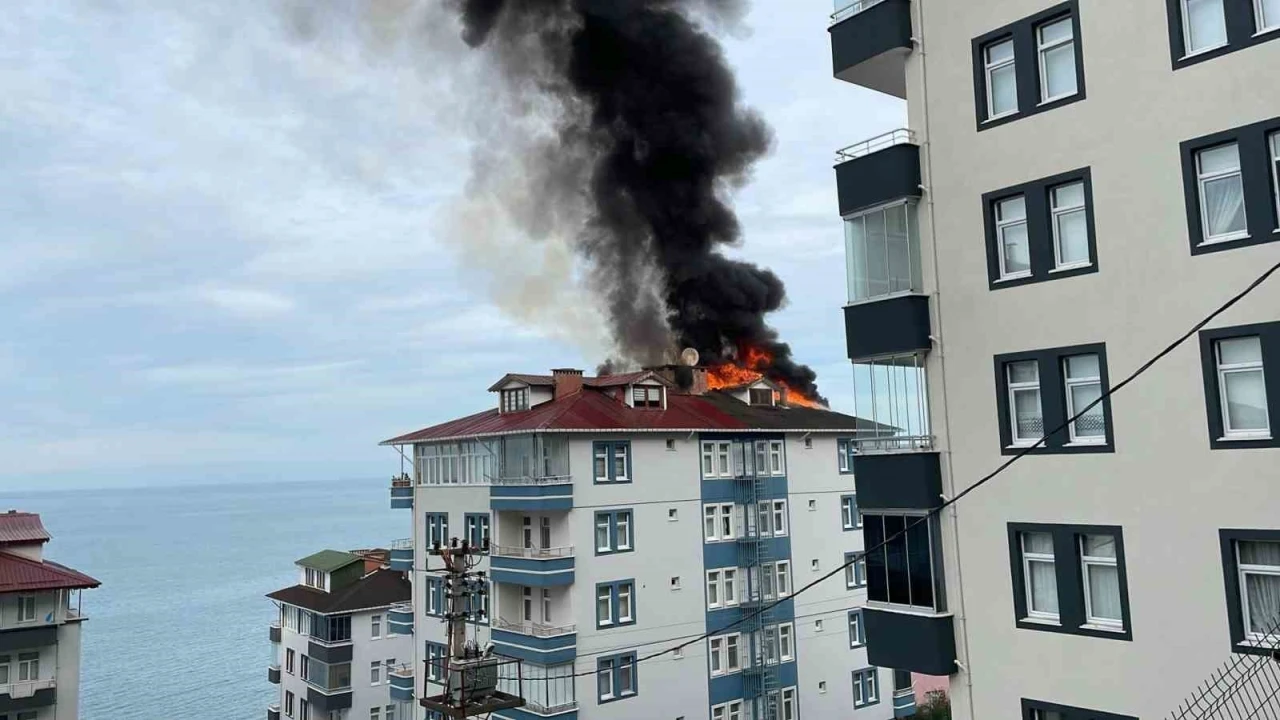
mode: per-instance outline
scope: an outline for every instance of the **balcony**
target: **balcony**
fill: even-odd
[[[0,654],[4,651],[21,650],[32,648],[55,645],[57,641],[58,626],[54,625],[41,625],[41,626],[22,629],[11,629],[0,633]]]
[[[313,636],[308,641],[308,656],[319,662],[331,664],[350,662],[353,654],[353,646],[351,639],[329,641]]]
[[[409,572],[413,570],[414,558],[414,550],[412,538],[406,538],[393,541],[390,545],[389,566],[390,569],[404,572]]]
[[[388,672],[390,684],[389,694],[393,701],[402,702],[413,702],[415,681],[413,668],[411,662],[392,667]]]
[[[278,703],[273,703],[268,705],[267,712],[267,720],[280,720],[280,707]]]
[[[576,624],[558,626],[529,622],[513,621],[497,617],[492,620],[491,637],[499,654],[543,665],[553,665],[571,662],[576,658]]]
[[[390,488],[390,507],[393,509],[412,509],[413,505],[413,494],[414,490],[412,480],[406,473],[392,478]]]
[[[917,710],[916,705],[914,689],[910,687],[903,689],[894,691],[892,697],[894,718],[900,718],[911,717],[915,715]]]
[[[53,706],[56,702],[56,681],[52,678],[43,680],[25,681],[0,684],[0,713],[16,712]],[[11,669],[11,673],[16,675],[16,669]]]
[[[280,684],[281,673],[280,666],[277,664],[273,664],[268,666],[268,681],[273,684]]]
[[[844,216],[894,201],[921,196],[921,179],[919,149],[914,132],[904,127],[872,138],[836,151],[836,169],[839,211]]]
[[[393,603],[389,608],[387,616],[388,626],[388,632],[393,635],[412,635],[414,630],[414,613],[412,603],[404,602],[402,603]]]
[[[496,511],[551,511],[570,510],[573,506],[573,488],[571,475],[553,475],[535,476],[523,475],[519,476],[493,478],[490,488],[490,508]]]
[[[495,545],[491,547],[490,564],[490,575],[493,581],[536,587],[552,587],[571,585],[575,578],[575,562],[573,546],[541,548],[530,548]]]
[[[269,629],[269,638],[270,642],[275,643],[281,642],[281,627],[279,623],[273,623]]]
[[[910,441],[915,440],[924,445],[924,438],[903,439],[907,450],[885,452],[878,454],[861,454],[861,447],[854,461],[856,490],[859,509],[864,511],[913,509],[930,510],[941,504],[942,491],[939,452],[914,450]],[[890,442],[897,438],[885,438]]]
[[[831,17],[832,23],[829,29],[831,40],[834,76],[839,79],[900,98],[906,98],[906,59],[912,48],[911,8],[908,0],[836,0],[836,10]]]
[[[953,616],[949,614],[930,614],[880,608],[869,605],[863,609],[867,650],[868,664],[879,667],[889,667],[928,675],[949,676],[956,672],[956,655]]]

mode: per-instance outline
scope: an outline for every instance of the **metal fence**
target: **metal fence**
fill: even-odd
[[[1257,654],[1234,654],[1168,716],[1168,720],[1274,720],[1280,717],[1280,623],[1276,623],[1264,637],[1265,641],[1253,643]]]

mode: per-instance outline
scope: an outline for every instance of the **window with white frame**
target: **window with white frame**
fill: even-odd
[[[790,623],[779,624],[777,629],[778,635],[779,659],[783,662],[787,662],[794,659],[794,626]]]
[[[984,48],[985,80],[987,99],[987,120],[993,119],[1014,113],[1018,110],[1018,105],[1014,46],[1011,38],[1002,41],[991,43]]]
[[[1280,29],[1280,0],[1254,0],[1256,27],[1259,34],[1273,30]]]
[[[879,702],[877,668],[867,668],[852,672],[854,708],[866,707]]]
[[[781,694],[780,711],[779,716],[780,720],[796,720],[797,716],[796,687],[782,689]]]
[[[851,589],[865,587],[867,583],[866,557],[859,553],[845,553],[845,570],[846,588]]]
[[[1067,417],[1071,418],[1100,399],[1102,395],[1102,387],[1099,358],[1095,353],[1064,358],[1064,379],[1067,408]],[[1070,442],[1089,443],[1105,443],[1106,427],[1102,403],[1098,402],[1079,418],[1069,424],[1068,429]]]
[[[786,500],[761,501],[757,506],[758,512],[758,535],[762,537],[787,535],[787,521]]]
[[[706,574],[706,581],[707,603],[709,609],[733,606],[738,603],[737,588],[737,568],[722,568],[713,570],[708,570]]]
[[[1277,218],[1280,219],[1280,132],[1273,132],[1269,138],[1269,143],[1271,159],[1272,188],[1277,210]],[[1280,4],[1280,0],[1272,0],[1278,4]],[[1277,15],[1280,15],[1280,9],[1277,9]],[[1276,22],[1280,22],[1279,18]]]
[[[850,649],[860,647],[865,644],[865,631],[862,620],[862,610],[849,610],[848,615],[849,645]]]
[[[611,587],[607,586],[600,586],[597,592],[597,625],[610,625],[613,623],[612,600],[613,595]]]
[[[742,669],[741,656],[741,636],[737,633],[709,638],[708,644],[711,676],[717,676],[738,672]]]
[[[853,458],[856,446],[852,439],[837,439],[837,463],[839,473],[844,474],[852,473],[854,464]]]
[[[857,508],[857,501],[855,495],[842,496],[841,503],[841,512],[842,526],[844,530],[854,530],[862,526],[861,516]]]
[[[542,612],[542,620],[545,624],[549,624],[553,622],[551,594],[550,589],[546,588],[542,588],[540,592],[541,596]]]
[[[1228,40],[1224,4],[1224,0],[1180,0],[1181,4],[1185,54],[1190,55],[1226,45]]]
[[[382,664],[378,661],[375,660],[370,663],[370,685],[377,685],[381,683],[381,674]]]
[[[376,614],[371,616],[370,621],[370,635],[372,639],[380,639],[381,635],[381,622],[382,616]]]
[[[733,477],[732,466],[730,461],[731,455],[731,442],[718,442],[716,445],[716,472],[719,477]]]
[[[1066,17],[1043,24],[1037,28],[1037,35],[1041,96],[1041,102],[1048,102],[1075,94],[1077,90],[1077,77],[1074,41],[1073,18]]]
[[[607,552],[612,550],[610,516],[606,513],[597,513],[596,518],[596,548],[598,552]]]
[[[711,711],[711,716],[712,720],[743,720],[743,701],[739,700],[735,700],[727,703],[712,706]]]
[[[772,475],[783,475],[785,470],[783,460],[783,442],[776,440],[769,443],[769,473]]]
[[[1085,188],[1083,182],[1074,182],[1053,188],[1050,193],[1051,227],[1053,233],[1055,269],[1062,270],[1086,266],[1091,263],[1089,247]]]
[[[39,652],[23,652],[18,654],[17,679],[18,682],[28,682],[35,681],[40,679],[39,661]]]
[[[995,209],[996,231],[1000,279],[1008,280],[1029,276],[1031,272],[1026,205],[1024,196],[1019,195],[996,202]]]
[[[632,390],[632,398],[633,406],[637,408],[642,408],[661,409],[663,405],[662,400],[663,391],[661,387],[634,386]]]
[[[501,412],[506,413],[527,410],[529,406],[529,397],[527,388],[519,388],[515,389],[508,389],[500,391],[501,399]]]
[[[1025,581],[1027,616],[1034,618],[1055,621],[1059,620],[1059,607],[1053,539],[1051,534],[1038,532],[1025,532],[1020,534],[1022,553],[1023,574]]]
[[[632,600],[633,588],[632,583],[623,583],[615,586],[616,592],[618,613],[617,618],[619,623],[626,623],[634,621]]]
[[[923,287],[921,269],[922,265],[917,222],[917,204],[913,202],[900,202],[845,217],[845,252],[849,302],[853,303],[911,291],[921,291]]]
[[[1248,236],[1243,180],[1237,143],[1229,143],[1198,151],[1195,156],[1203,242],[1208,243],[1227,241]]]
[[[1044,422],[1041,401],[1038,363],[1033,360],[1007,363],[1006,369],[1013,445],[1029,445],[1040,439],[1044,432]]]
[[[1079,537],[1084,589],[1086,619],[1089,624],[1107,627],[1123,627],[1123,622],[1118,565],[1114,537],[1110,535],[1098,535],[1086,534]]]
[[[1280,623],[1280,542],[1252,541],[1236,541],[1235,546],[1235,557],[1237,565],[1237,579],[1242,608],[1242,616],[1246,641],[1257,644],[1273,644],[1276,639],[1277,627]]]
[[[1260,336],[1249,336],[1223,339],[1214,342],[1217,370],[1220,409],[1225,439],[1249,439],[1270,436],[1270,422]]]
[[[704,505],[704,539],[708,542],[730,541],[736,538],[735,506],[731,503]]]
[[[25,595],[23,596],[18,596],[18,609],[17,622],[30,622],[36,620],[36,596],[32,595]]]

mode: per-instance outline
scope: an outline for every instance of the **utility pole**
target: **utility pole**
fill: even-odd
[[[521,693],[523,682],[520,660],[494,654],[492,642],[482,649],[476,642],[465,639],[467,621],[484,619],[488,586],[484,572],[474,570],[482,558],[489,554],[489,541],[486,536],[481,547],[471,547],[468,542],[452,538],[446,547],[437,544],[428,550],[428,555],[442,558],[446,593],[447,657],[434,661],[424,660],[424,688],[434,674],[431,667],[435,663],[444,679],[445,692],[423,697],[419,702],[421,706],[450,718],[462,719],[495,711],[523,706],[525,702],[520,694],[505,693],[497,689],[500,669],[515,675],[517,693]]]

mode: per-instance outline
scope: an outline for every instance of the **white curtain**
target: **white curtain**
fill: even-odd
[[[1187,16],[1183,19],[1186,25],[1187,54],[1226,43],[1227,39],[1223,0],[1185,0]]]
[[[1064,265],[1089,261],[1086,211],[1083,209],[1063,214],[1058,217],[1059,262]]]
[[[1093,617],[1118,621],[1122,620],[1118,571],[1117,566],[1089,565],[1089,582],[1090,604]]]
[[[1275,630],[1280,621],[1280,575],[1258,573],[1245,570],[1245,584],[1244,590],[1249,610],[1248,631],[1255,633],[1269,633]],[[1270,542],[1240,542],[1239,547],[1239,562],[1243,565],[1266,566],[1280,573],[1280,543]]]
[[[1029,561],[1031,597],[1031,609],[1037,612],[1052,613],[1059,613],[1055,567],[1055,563],[1036,561]]]
[[[1015,273],[1029,270],[1029,250],[1027,232],[1027,224],[1023,224],[1007,226],[1002,232],[1002,236],[1004,259],[1004,268],[1006,273]]]
[[[1236,175],[1205,181],[1204,186],[1205,206],[1204,210],[1209,236],[1217,236],[1244,231],[1246,227],[1243,188],[1241,176]]]
[[[1263,430],[1268,427],[1269,421],[1265,391],[1265,383],[1262,369],[1249,371],[1231,371],[1223,374],[1227,404],[1227,419],[1230,430]]]
[[[1076,92],[1077,88],[1074,48],[1074,43],[1067,43],[1044,52],[1045,87],[1044,94],[1049,98],[1068,95]],[[1069,29],[1070,20],[1064,21]]]
[[[1011,64],[992,71],[990,75],[991,87],[987,90],[991,95],[991,110],[993,115],[997,115],[1017,109],[1017,95],[1015,66]]]

